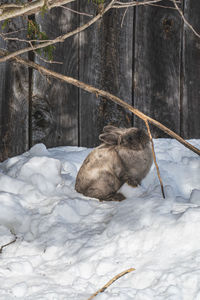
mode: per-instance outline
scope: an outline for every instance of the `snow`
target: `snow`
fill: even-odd
[[[48,149],[42,144],[37,144],[27,152],[19,156],[11,158],[0,164],[0,246],[10,244],[1,248],[0,261],[0,300],[18,299],[41,300],[86,300],[95,292],[116,275],[132,267],[136,270],[127,274],[116,281],[102,293],[98,294],[94,299],[101,300],[167,300],[200,300],[200,160],[198,155],[190,151],[176,141],[168,139],[159,139],[154,141],[157,158],[166,194],[166,199],[162,198],[159,183],[154,166],[138,188],[133,188],[125,184],[121,189],[127,199],[121,202],[100,202],[95,199],[85,197],[74,190],[75,179],[78,170],[91,149],[72,147],[61,147]],[[190,140],[192,144],[200,149],[200,140]]]

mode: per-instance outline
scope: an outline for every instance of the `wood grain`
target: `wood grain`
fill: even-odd
[[[123,26],[121,27],[122,18],[124,14],[124,10],[112,10],[108,12],[92,27],[80,34],[79,79],[87,83],[112,93],[122,98],[132,105],[132,59],[133,37],[133,9],[129,9],[124,19]],[[122,108],[115,104],[108,102],[102,98],[91,101],[89,99],[96,96],[87,94],[80,90],[79,96],[80,98],[79,120],[80,128],[80,145],[83,146],[93,147],[99,144],[98,136],[102,130],[104,125],[111,124],[124,127],[128,127],[132,126],[132,116]],[[98,6],[92,5],[85,1],[80,2],[80,11],[86,11],[94,15],[98,10]],[[81,24],[85,21],[85,17],[81,16]]]
[[[184,25],[183,46],[183,69],[182,78],[183,91],[181,107],[181,133],[184,138],[200,138],[200,39],[196,37],[186,25]],[[185,17],[189,22],[195,29],[196,31],[200,33],[200,24],[199,20],[200,12],[200,1],[193,1],[185,0],[185,9],[184,11]]]
[[[181,20],[179,15],[175,10],[159,7],[140,7],[136,8],[135,45],[134,87],[134,106],[151,117],[159,121],[172,130],[179,134],[180,132],[180,97],[181,93],[180,86],[181,47]],[[159,129],[151,127],[153,137],[164,137],[163,133]],[[135,119],[135,125],[139,127],[144,126],[139,119]],[[159,4],[166,6],[173,6],[170,2],[164,1]]]
[[[78,145],[78,89],[69,85],[67,86],[59,81],[42,76],[39,72],[34,72],[32,107],[32,143],[34,144],[40,142],[44,143],[48,147],[63,145]],[[53,60],[63,63],[61,64],[52,64],[44,62],[38,56],[35,61],[50,69],[65,75],[72,76],[76,78],[78,77],[78,39],[76,36],[66,40],[63,43],[57,44],[53,54]],[[68,10],[60,8],[55,8],[50,13],[46,14],[44,18],[39,14],[36,18],[37,22],[41,25],[41,30],[45,32],[50,39],[65,32],[70,31],[77,27],[78,23],[78,15]],[[72,3],[69,7],[76,10],[76,3]]]
[[[29,86],[28,77],[28,69],[24,66],[13,63],[7,62],[0,65],[0,154],[0,159],[1,161],[9,157],[20,154],[28,149],[28,108],[29,110],[28,95]],[[18,30],[26,26],[26,21],[20,18],[16,18],[5,28],[4,32],[10,32]],[[19,47],[24,46],[17,41],[9,41],[5,43],[1,38],[0,41],[0,47],[4,47],[9,51],[15,51]],[[19,37],[24,39],[24,32],[21,32]],[[26,58],[27,54],[22,57]]]

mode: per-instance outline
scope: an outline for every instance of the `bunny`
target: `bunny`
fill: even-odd
[[[132,127],[133,128],[119,128],[109,125],[104,127],[103,132],[99,137],[99,138],[103,143],[91,152],[84,161],[77,175],[75,186],[76,191],[83,194],[83,195],[96,198],[100,200],[111,201],[111,200],[120,201],[124,200],[125,198],[123,194],[117,192],[124,183],[127,183],[135,188],[147,174],[151,167],[153,159],[149,136],[144,130]]]

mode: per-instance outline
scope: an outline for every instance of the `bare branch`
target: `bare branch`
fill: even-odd
[[[11,231],[11,232],[15,237],[12,241],[8,243],[1,246],[0,247],[0,254],[1,254],[4,248],[16,242],[17,238],[16,234]]]
[[[44,67],[37,64],[31,61],[23,59],[20,57],[15,56],[11,59],[19,63],[35,69],[42,73],[46,75],[63,81],[73,85],[97,96],[97,97],[100,96],[110,100],[130,111],[144,121],[147,121],[160,129],[166,133],[173,138],[174,138],[184,145],[186,147],[192,151],[200,156],[200,150],[188,142],[186,141],[177,134],[159,122],[146,115],[140,111],[129,104],[125,102],[116,96],[113,95],[103,90],[98,89],[90,85],[84,83],[78,80],[68,76],[63,75],[59,73],[49,70]],[[0,55],[5,55],[6,51],[1,49],[0,51]]]
[[[147,5],[151,6],[167,9],[165,8],[175,10],[177,9],[174,7],[167,6],[156,4],[151,3],[153,4],[149,4]]]
[[[183,13],[183,12],[178,6],[175,0],[172,0],[174,4],[175,8],[176,8],[185,24],[187,25],[198,38],[200,38],[200,35],[193,27],[186,19]]]
[[[129,2],[124,2],[116,1],[115,6],[114,4],[113,8],[123,8],[128,7],[141,6],[148,5],[154,3],[160,2],[163,0],[147,0],[149,1],[139,2],[135,1]]]
[[[91,300],[100,293],[104,292],[110,285],[123,276],[135,270],[134,268],[131,268],[127,270],[120,273],[113,278],[109,281],[100,289],[96,292],[90,297],[89,296],[88,300]]]
[[[29,44],[33,42],[37,42],[41,43],[53,41],[54,40],[48,40],[50,39],[46,40],[39,40],[33,39],[29,40],[25,39],[21,39],[16,37],[7,37],[7,34],[1,33],[0,32],[0,36],[4,41],[8,41],[7,40],[24,42]],[[32,46],[32,50],[34,50],[33,48]]]
[[[1,34],[5,37],[9,35],[15,34],[23,31],[27,31],[27,28],[24,28],[17,30],[4,33]]]
[[[44,48],[50,45],[57,44],[55,43],[63,42],[68,38],[76,34],[81,32],[92,25],[93,24],[103,16],[106,12],[112,8],[116,0],[112,0],[101,12],[88,22],[85,24],[68,33],[65,34],[57,37],[56,39],[48,41],[38,45],[34,45],[33,47],[29,47],[21,49],[9,54],[4,56],[0,58],[0,63],[3,62],[4,62],[11,58],[16,56],[30,51],[39,49]]]
[[[39,56],[35,50],[34,53],[36,57],[37,55],[38,59],[40,59],[42,61],[46,62],[44,63],[53,64],[58,64],[63,65],[63,62],[56,61],[52,60],[47,60],[43,57],[40,55]]]
[[[128,6],[125,10],[125,11],[122,18],[121,24],[121,28],[122,28],[125,17],[128,10]]]
[[[127,2],[116,1],[115,6],[114,4],[113,8],[122,8],[127,7],[142,6],[151,5],[158,2],[162,2],[164,0],[146,0],[148,1],[139,2],[135,1]],[[176,1],[176,3],[180,3],[180,1]],[[175,1],[173,0],[168,0],[171,1]]]
[[[147,120],[145,120],[145,122],[149,136],[151,143],[152,147],[152,151],[155,167],[156,165],[157,175],[159,179],[162,193],[164,199],[165,197],[165,196],[163,184],[160,173],[156,158],[154,147],[153,139],[151,133],[149,125]]]
[[[67,10],[77,14],[80,15],[88,16],[89,17],[93,17],[93,15],[82,12],[77,11],[72,9],[68,7],[66,7],[62,5],[60,7]]]
[[[6,4],[0,5],[0,21],[5,21],[3,20],[9,19],[20,16],[25,15],[29,15],[37,13],[45,6],[45,8],[49,9],[63,5],[69,3],[76,1],[74,0],[34,0],[36,1],[25,3],[27,4],[22,5],[10,4]]]

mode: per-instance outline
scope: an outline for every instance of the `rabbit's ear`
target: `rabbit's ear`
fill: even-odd
[[[108,132],[110,133],[106,133],[100,134],[99,139],[105,143],[105,144],[112,145],[116,145],[118,144],[119,134],[117,134],[113,132]]]
[[[104,126],[103,131],[104,132],[111,132],[119,130],[119,128],[111,125],[106,125],[108,126]]]

